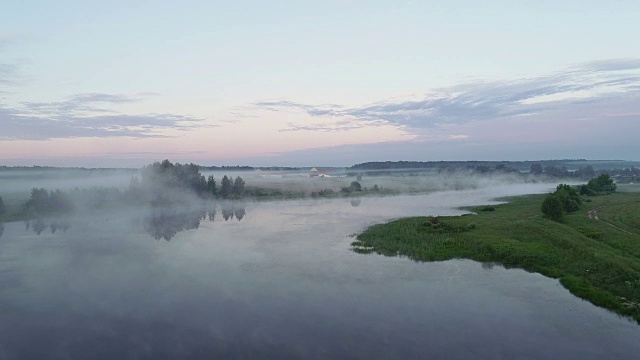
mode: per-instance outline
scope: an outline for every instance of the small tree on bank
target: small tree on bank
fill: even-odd
[[[362,187],[360,183],[356,181],[352,181],[349,187],[344,187],[340,190],[344,193],[359,192],[363,191],[362,190]]]
[[[228,197],[232,192],[233,188],[232,180],[231,182],[230,178],[225,175],[221,180],[221,184],[220,195],[224,197]]]
[[[245,187],[245,183],[243,179],[239,176],[237,176],[234,181],[232,189],[232,193],[237,196],[239,197],[243,195],[244,193]]]
[[[565,213],[569,213],[574,212],[580,209],[582,202],[579,194],[574,188],[567,184],[559,184],[557,187],[555,192],[547,195],[542,204],[541,210],[546,217],[554,221],[562,222]]]
[[[554,194],[549,194],[543,201],[541,209],[544,215],[551,220],[559,222],[563,220],[564,216],[564,212],[562,200],[558,196]]]
[[[213,175],[209,175],[207,181],[207,186],[208,190],[211,195],[216,196],[217,194],[217,190],[215,178],[214,179]]]
[[[600,174],[597,178],[593,178],[585,185],[581,185],[580,190],[580,194],[583,195],[592,196],[604,194],[609,194],[615,192],[617,188],[617,186],[608,174]]]
[[[573,212],[579,210],[582,203],[580,196],[574,188],[569,185],[565,184],[558,185],[554,194],[561,200],[563,206],[563,210],[568,213]]]

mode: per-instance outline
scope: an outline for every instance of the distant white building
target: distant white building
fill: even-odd
[[[317,168],[313,167],[310,171],[309,176],[311,177],[315,177],[320,175],[319,170],[318,172]]]

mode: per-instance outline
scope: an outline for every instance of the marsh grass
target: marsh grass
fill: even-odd
[[[562,224],[544,218],[540,212],[540,205],[545,195],[533,195],[511,198],[508,204],[495,206],[493,211],[482,211],[485,207],[472,208],[476,215],[453,217],[439,217],[436,224],[431,217],[407,218],[373,226],[358,236],[352,244],[354,251],[361,253],[376,253],[389,256],[402,255],[416,261],[440,261],[458,258],[466,258],[485,263],[500,263],[507,267],[516,267],[560,279],[561,284],[574,294],[597,305],[631,317],[640,322],[640,233],[640,193],[627,192],[593,198],[587,209],[597,208],[601,220],[590,219],[586,209],[568,215]]]

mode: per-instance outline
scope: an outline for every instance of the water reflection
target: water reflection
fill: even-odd
[[[240,208],[238,208],[234,209],[234,213],[237,220],[240,221],[241,221],[246,214],[246,211],[244,207]]]
[[[217,212],[215,207],[208,209],[203,208],[193,209],[154,208],[149,215],[142,220],[143,228],[153,237],[158,240],[162,239],[169,241],[179,232],[187,230],[198,229],[202,221],[208,220],[210,222],[214,222],[216,217]],[[225,221],[229,221],[235,217],[240,222],[246,215],[244,204],[226,204],[221,207],[222,216]]]
[[[50,219],[36,218],[38,219],[29,220],[25,221],[25,230],[31,230],[37,234],[37,235],[41,235],[47,228],[50,230],[51,234],[55,234],[59,229],[65,232],[72,226],[67,220],[54,219]]]
[[[208,209],[203,207],[193,208],[155,207],[149,210],[147,215],[133,216],[135,226],[139,228],[140,224],[145,231],[157,240],[162,239],[169,241],[178,233],[182,231],[189,230],[198,229],[202,221],[214,222],[216,220],[217,210],[214,205]],[[24,221],[25,231],[34,233],[39,236],[47,233],[56,234],[61,230],[64,234],[72,226],[68,220],[40,218]],[[245,204],[236,204],[228,203],[220,206],[223,220],[228,221],[234,219],[241,221],[246,215]],[[0,222],[0,236],[2,236],[5,227]]]
[[[223,208],[222,211],[222,215],[224,220],[227,221],[233,218],[234,214],[234,212],[233,208]]]
[[[195,210],[179,212],[176,212],[171,209],[161,209],[159,210],[155,210],[148,216],[144,219],[143,224],[145,230],[153,237],[158,240],[160,239],[164,239],[168,241],[180,231],[195,229],[199,227],[201,221],[205,219],[207,215],[207,212],[202,210]]]
[[[0,223],[0,238],[1,238],[4,232],[4,225],[1,221]]]

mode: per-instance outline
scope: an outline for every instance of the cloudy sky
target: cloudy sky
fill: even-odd
[[[160,159],[209,165],[240,165],[341,166],[367,161],[396,160],[523,160],[571,158],[640,160],[640,2],[636,0],[490,1],[358,1],[354,0],[228,1],[23,1],[2,1],[0,9],[0,165],[113,166],[138,166]]]

